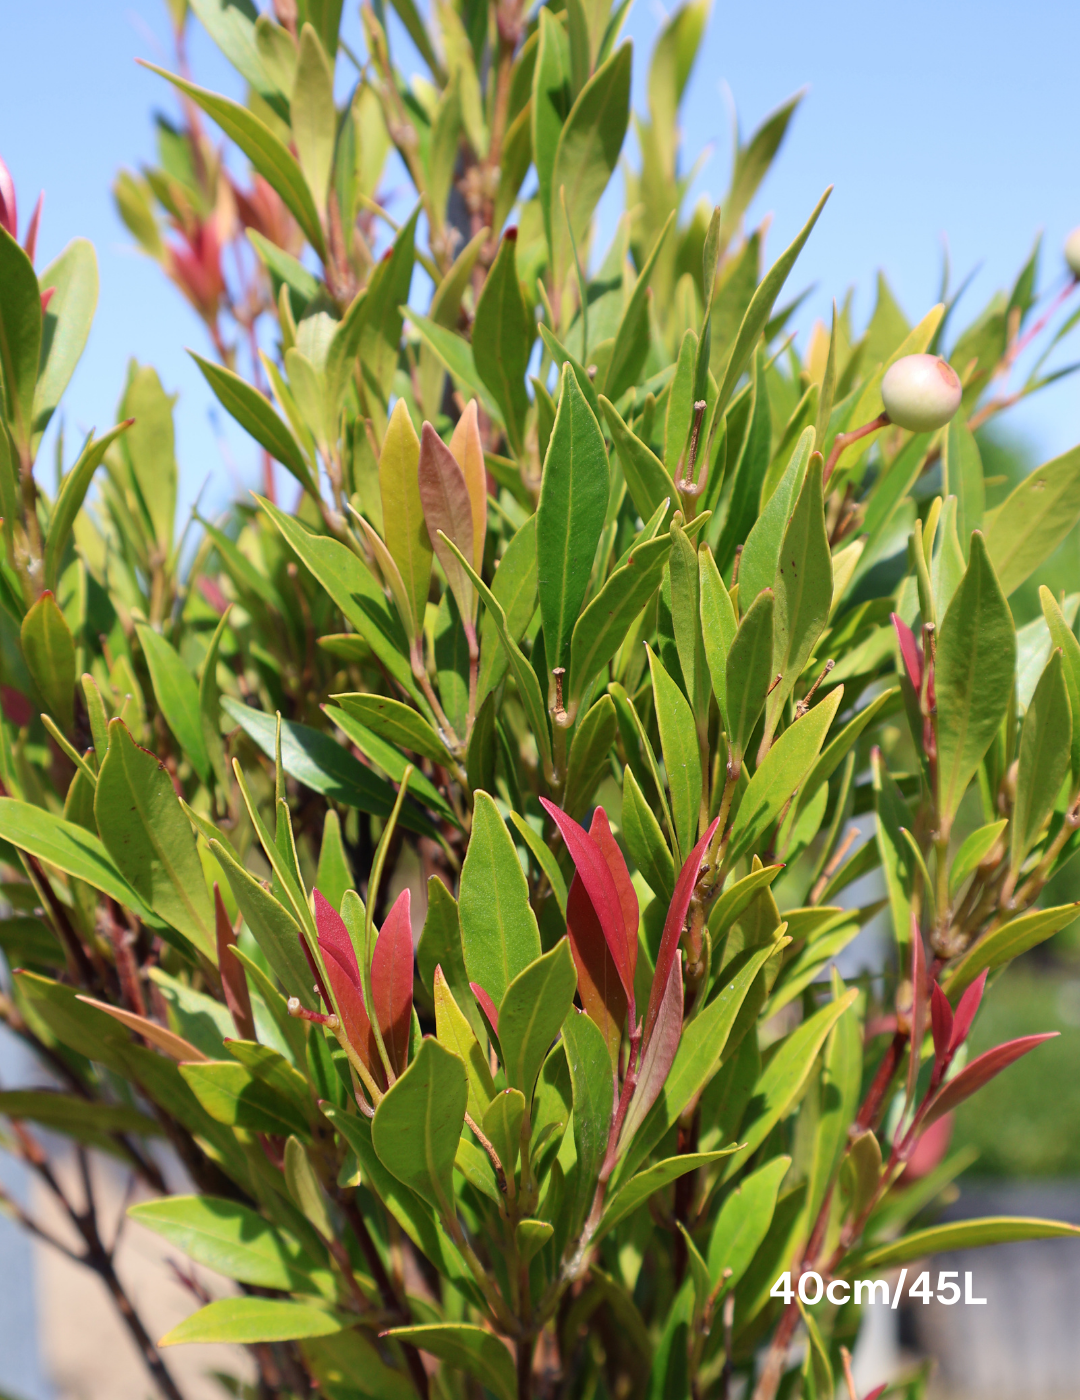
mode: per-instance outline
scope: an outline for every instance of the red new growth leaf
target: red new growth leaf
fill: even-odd
[[[329,1009],[336,1007],[349,1042],[380,1087],[386,1087],[386,1080],[374,1034],[364,1001],[358,963],[347,928],[339,914],[316,888],[314,895],[314,909],[319,945],[333,994],[333,1000],[324,989],[323,995]],[[303,937],[301,942],[310,963],[315,966]]]
[[[931,1104],[921,1125],[923,1131],[944,1114],[954,1109],[1008,1066],[1041,1043],[1057,1036],[1057,1031],[1019,1038],[998,1046],[978,1057],[941,1088]]]
[[[635,975],[637,956],[637,935],[639,923],[639,904],[630,874],[621,850],[611,831],[606,812],[603,807],[596,807],[590,827],[590,834],[599,847],[611,873],[617,890],[622,911],[627,953],[631,979]]]
[[[656,1100],[668,1076],[680,1043],[684,1008],[682,970],[677,956],[672,962],[656,1020],[655,1034],[650,1039],[643,1055],[635,1089],[618,1138],[616,1152],[620,1153],[627,1146]]]
[[[602,1032],[613,1063],[617,1063],[627,1011],[627,998],[616,965],[609,949],[601,923],[588,892],[579,874],[574,874],[567,897],[567,932],[578,978],[578,988],[584,1010]]]
[[[470,982],[470,987],[476,999],[482,1013],[493,1035],[497,1038],[498,1034],[498,1011],[490,994],[479,984],[475,982]]]
[[[216,881],[214,889],[217,955],[224,996],[239,1038],[246,1040],[257,1040],[251,1002],[244,969],[230,951],[237,941]]]
[[[923,657],[912,631],[896,613],[892,613],[891,618],[899,643],[901,654],[908,677],[916,693],[919,694],[921,690]]]
[[[328,948],[321,948],[334,997],[330,1005],[336,1007],[348,1041],[380,1088],[386,1088],[386,1079],[371,1023],[366,1011],[361,988],[350,972]]]
[[[372,964],[372,995],[378,1024],[395,1074],[402,1074],[407,1065],[412,1008],[413,980],[413,948],[410,909],[410,892],[407,887],[401,893],[386,917],[376,943]]]
[[[539,800],[558,827],[573,860],[579,877],[593,905],[625,993],[631,1017],[635,1017],[633,979],[634,964],[631,960],[630,941],[624,920],[624,905],[609,863],[599,843],[576,822],[549,800],[543,797]],[[632,937],[635,961],[637,926],[635,922]]]
[[[964,992],[957,1006],[953,1022],[949,1047],[950,1052],[955,1052],[965,1041],[978,1010],[985,988],[988,972],[987,968]]]
[[[936,982],[932,985],[931,1000],[931,1022],[935,1052],[936,1070],[944,1067],[951,1048],[951,1038],[953,1027],[953,1012],[948,1000]]]
[[[333,954],[355,986],[361,987],[361,980],[355,951],[345,924],[340,915],[316,888],[313,892],[314,909],[319,948],[324,957],[329,953]]]
[[[912,1103],[919,1070],[921,1051],[927,1023],[927,997],[925,956],[921,933],[914,912],[912,912],[910,934],[912,999],[910,1041],[911,1050],[907,1086],[907,1103]]]
[[[25,235],[23,245],[24,250],[33,264],[36,254],[36,246],[44,199],[44,191],[41,191]],[[43,295],[43,312],[47,303],[45,301]],[[50,289],[49,293],[50,297],[55,289]]]
[[[867,1394],[864,1400],[878,1400],[879,1397],[882,1396],[888,1387],[888,1383],[883,1383]]]
[[[643,1046],[647,1049],[667,986],[667,982],[681,938],[683,928],[700,871],[701,860],[720,822],[717,817],[685,861],[678,878],[663,930],[644,1026]]]

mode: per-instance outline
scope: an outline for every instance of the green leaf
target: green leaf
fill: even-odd
[[[180,1064],[180,1072],[205,1110],[218,1122],[252,1132],[286,1136],[293,1132],[307,1136],[310,1130],[304,1115],[274,1088],[236,1061],[212,1060]]]
[[[723,727],[731,741],[732,728],[729,723],[727,680],[727,662],[739,624],[730,596],[721,578],[711,551],[705,544],[698,550],[699,568],[700,613],[706,660]],[[771,665],[771,619],[767,647],[768,660]]]
[[[230,848],[216,840],[210,842],[210,849],[224,871],[235,900],[257,944],[289,996],[296,996],[307,1009],[317,1009],[311,987],[311,975],[301,947],[300,927],[293,915],[240,864]]]
[[[551,175],[549,220],[548,224],[554,286],[561,288],[573,263],[571,235],[580,247],[585,244],[596,207],[616,167],[629,120],[632,47],[628,42],[615,52],[582,88],[559,134]],[[560,218],[560,191],[564,188],[569,226],[566,219]],[[534,137],[534,151],[541,149]]]
[[[464,1323],[433,1323],[416,1326],[392,1328],[386,1335],[415,1346],[439,1358],[456,1371],[467,1373],[501,1400],[514,1400],[517,1393],[514,1365],[506,1345],[491,1332],[481,1327]]]
[[[772,588],[776,582],[781,546],[792,510],[801,493],[815,440],[813,430],[807,427],[800,435],[785,471],[763,508],[745,542],[739,568],[740,598],[754,600],[764,588]]]
[[[407,300],[415,263],[415,232],[421,206],[418,202],[410,216],[397,233],[390,255],[378,264],[368,283],[358,322],[359,342],[350,336],[331,344],[327,362],[328,377],[332,377],[337,386],[335,393],[342,394],[357,357],[365,385],[372,391],[381,406],[385,406],[398,365],[403,322],[402,307]]]
[[[658,726],[671,800],[672,813],[680,850],[685,853],[693,847],[701,809],[702,789],[701,759],[692,710],[683,693],[668,674],[659,658],[648,647],[648,654]]]
[[[215,94],[152,64],[142,64],[167,80],[193,100],[245,154],[255,168],[279,195],[320,257],[325,260],[327,251],[318,212],[300,166],[287,148],[261,120],[246,108],[228,98]]]
[[[553,185],[553,173],[559,138],[572,104],[569,45],[565,29],[554,13],[542,7],[538,14],[539,38],[533,80],[531,108],[532,144],[538,179],[538,194],[549,250],[552,246],[552,223],[559,208],[558,187]]]
[[[734,1147],[718,1151],[701,1153],[689,1153],[665,1159],[632,1177],[621,1186],[609,1202],[593,1237],[593,1243],[598,1241],[623,1219],[645,1202],[656,1192],[682,1176],[730,1155]]]
[[[769,687],[774,678],[772,667],[775,607],[772,589],[766,589],[757,595],[741,619],[730,643],[722,673],[722,684],[727,706],[722,707],[732,762],[741,764],[753,731],[765,705]],[[723,583],[717,574],[715,589],[726,594]]]
[[[1043,673],[1023,722],[1020,739],[1015,801],[1010,828],[1010,879],[1015,882],[1027,853],[1035,843],[1052,814],[1063,783],[1069,771],[1072,736],[1072,719],[1061,650],[1055,648]]]
[[[701,621],[700,594],[700,572],[697,547],[691,541],[676,519],[669,528],[671,551],[669,562],[672,620],[678,656],[686,692],[699,728],[707,727],[710,693],[711,688]]]
[[[548,717],[535,671],[509,632],[506,616],[501,605],[461,551],[447,539],[448,546],[458,559],[491,616],[497,633],[507,655],[509,667],[513,676],[534,737],[545,773],[551,774],[551,744]]]
[[[299,51],[290,103],[291,128],[300,164],[317,210],[326,208],[336,134],[337,116],[334,103],[332,70],[315,29],[309,24],[304,24],[300,34]]]
[[[775,1126],[789,1111],[809,1077],[817,1056],[834,1025],[858,996],[858,989],[853,987],[801,1023],[782,1043],[765,1067],[754,1091],[755,1116],[749,1124],[744,1123],[740,1129],[740,1149],[727,1166],[724,1176],[729,1178],[749,1159]]]
[[[413,1062],[379,1102],[372,1125],[372,1145],[386,1169],[445,1216],[454,1211],[453,1164],[464,1121],[468,1095],[467,1076],[461,1060],[430,1037],[425,1037]]]
[[[593,1200],[599,1174],[606,1152],[614,1105],[614,1086],[610,1054],[602,1030],[583,1012],[571,1007],[563,1023],[563,1035],[573,1094],[573,1128],[577,1159],[577,1174],[574,1187],[575,1197],[571,1215],[571,1230],[578,1230]]]
[[[801,91],[768,116],[746,144],[738,143],[729,191],[722,206],[721,238],[725,246],[733,235],[769,168],[783,139],[791,119],[805,92]]]
[[[536,516],[536,537],[539,599],[548,669],[568,664],[572,631],[580,613],[607,510],[609,487],[609,468],[602,433],[570,369],[563,366],[558,408],[543,468],[542,482]]]
[[[426,704],[412,675],[404,634],[395,616],[391,614],[382,590],[358,556],[337,540],[313,533],[300,522],[260,497],[260,503],[301,561],[329,594],[348,620],[367,643],[394,680],[426,711]]]
[[[918,1259],[936,1254],[969,1249],[1007,1242],[1080,1235],[1080,1226],[1062,1222],[1030,1218],[1006,1217],[990,1217],[981,1219],[954,1222],[917,1231],[898,1240],[864,1250],[848,1256],[841,1269],[845,1274],[863,1270],[869,1271],[884,1270]]]
[[[622,466],[630,497],[642,519],[647,520],[664,501],[670,501],[674,495],[673,481],[660,460],[626,425],[611,402],[601,394],[599,399],[617,455]]]
[[[160,1136],[164,1130],[156,1120],[127,1105],[102,1103],[47,1090],[0,1090],[0,1115],[16,1120],[25,1119],[51,1129],[94,1144],[108,1146],[110,1134],[129,1133],[141,1136]]]
[[[520,456],[524,448],[525,421],[529,406],[525,383],[531,349],[536,333],[534,320],[523,299],[516,269],[517,230],[508,230],[501,240],[498,253],[485,281],[477,304],[472,334],[473,357],[477,372],[500,407],[514,452]]]
[[[1004,924],[983,936],[957,961],[949,967],[941,979],[942,988],[954,1001],[986,969],[994,970],[1050,937],[1073,921],[1080,906],[1079,902],[1046,909],[1032,910]]]
[[[1080,646],[1070,625],[1068,618],[1046,587],[1042,586],[1038,592],[1052,647],[1061,648],[1062,654],[1064,679],[1068,693],[1072,725],[1070,760],[1074,790],[1080,787]]]
[[[628,1148],[620,1168],[620,1180],[626,1180],[671,1128],[693,1098],[714,1075],[745,1000],[761,969],[784,945],[769,943],[748,953],[706,1007],[685,1026],[674,1061],[659,1095]]]
[[[231,609],[227,607],[215,629],[205,656],[197,696],[202,739],[214,774],[220,787],[224,790],[228,784],[224,747],[220,730],[220,693],[217,681],[217,666],[220,647]]]
[[[89,438],[75,463],[64,478],[51,512],[45,542],[45,588],[55,591],[61,571],[65,549],[94,474],[112,443],[130,426],[130,421],[120,423],[97,439]]]
[[[944,832],[948,831],[961,799],[1001,724],[1012,693],[1016,648],[1012,617],[980,532],[972,533],[969,566],[938,630],[935,677],[938,738],[938,803]]]
[[[723,1286],[723,1293],[730,1292],[739,1282],[766,1237],[771,1223],[779,1189],[791,1162],[790,1157],[778,1156],[745,1178],[741,1185],[726,1197],[718,1214],[710,1236],[707,1258],[709,1273],[714,1286],[720,1283],[724,1269],[731,1269],[731,1276]]]
[[[902,945],[909,941],[915,862],[912,850],[903,833],[912,827],[912,817],[907,803],[885,766],[880,750],[875,747],[871,754],[871,769],[876,811],[876,839],[891,908],[894,932],[897,942]]]
[[[572,1005],[577,983],[577,975],[568,939],[562,938],[550,952],[539,957],[519,973],[508,986],[500,1004],[498,1032],[503,1067],[508,1083],[522,1092],[530,1104],[537,1074]]]
[[[313,790],[333,799],[380,817],[388,816],[393,807],[396,795],[393,788],[329,735],[305,725],[281,720],[282,761],[287,773]],[[277,720],[227,697],[222,700],[222,707],[259,746],[268,757],[275,758]],[[431,831],[430,823],[406,802],[399,816],[402,825],[426,835]]]
[[[1004,595],[1009,596],[1050,556],[1080,518],[1080,446],[1041,466],[1024,478],[995,512],[986,535],[985,548]]]
[[[39,284],[30,259],[6,229],[0,228],[0,382],[3,386],[5,415],[14,441],[28,466],[31,459],[31,446],[34,433],[34,403],[42,338],[42,318]]]
[[[198,689],[188,669],[171,645],[147,624],[136,624],[136,629],[150,675],[158,705],[183,754],[187,757],[203,783],[209,782],[211,772],[209,758],[204,739]]]
[[[253,89],[270,103],[281,117],[287,116],[287,104],[281,99],[288,94],[275,85],[264,62],[257,35],[258,11],[249,0],[190,0],[190,6],[202,25],[229,62]]]
[[[204,1343],[211,1342],[253,1344],[325,1336],[342,1331],[349,1323],[328,1309],[312,1303],[251,1297],[237,1297],[214,1300],[170,1330],[158,1343],[159,1347],[195,1342]]]
[[[604,379],[604,391],[608,398],[601,397],[600,401],[606,416],[612,402],[618,401],[625,392],[636,384],[647,360],[651,333],[649,318],[650,301],[649,286],[651,275],[667,235],[676,217],[674,209],[668,216],[639,272],[615,335],[615,341]],[[637,505],[637,494],[631,489],[632,498]]]
[[[674,860],[664,839],[661,826],[641,791],[631,769],[627,767],[624,771],[623,792],[622,835],[631,859],[659,900],[666,906],[670,901],[674,890],[675,878]]]
[[[525,1115],[525,1099],[520,1090],[511,1088],[496,1093],[482,1116],[482,1130],[494,1147],[508,1179],[512,1179],[516,1169],[521,1137],[521,1130]]]
[[[785,804],[801,784],[812,767],[842,699],[843,685],[834,689],[805,715],[788,727],[772,747],[756,770],[742,798],[734,822],[726,858],[729,865],[756,845],[776,820]]]
[[[491,592],[504,611],[508,633],[515,642],[520,642],[536,610],[537,602],[537,577],[535,515],[532,515],[513,536],[500,560],[492,583]],[[508,654],[500,645],[494,618],[485,610],[480,629],[480,667],[477,686],[478,705],[500,683],[508,668]]]
[[[578,821],[584,816],[602,776],[609,771],[609,758],[617,728],[617,719],[614,705],[609,695],[602,695],[578,721],[575,728],[567,763],[567,773],[563,801],[564,810]]]
[[[325,713],[332,721],[361,752],[386,773],[393,782],[401,783],[408,760],[397,748],[366,728],[344,710],[334,707],[325,707]],[[455,812],[442,793],[424,773],[414,768],[410,778],[409,792],[417,799],[456,825],[460,824]],[[411,820],[417,821],[414,807]]]
[[[193,351],[189,351],[219,402],[246,432],[289,471],[303,487],[314,496],[318,491],[301,448],[287,424],[280,418],[264,395],[231,370],[204,359]]]
[[[108,852],[96,836],[82,827],[37,807],[14,798],[0,797],[0,837],[22,850],[107,894],[145,919],[151,913],[113,863]]]
[[[70,628],[52,592],[46,590],[27,612],[22,621],[20,639],[23,655],[32,678],[48,708],[65,734],[72,727],[76,670],[75,644]]]
[[[486,410],[496,421],[501,423],[501,413],[487,393],[475,365],[472,347],[461,335],[408,307],[401,308],[422,339],[456,380],[480,400]]]
[[[67,386],[86,345],[97,302],[99,282],[96,255],[92,244],[84,238],[77,238],[67,245],[61,254],[43,270],[37,281],[42,291],[52,289],[52,295],[42,317],[40,362],[34,394],[32,451],[36,453],[41,438]]]
[[[553,852],[540,835],[532,827],[527,819],[512,811],[509,818],[528,847],[538,866],[548,880],[562,916],[565,920],[567,893],[567,884]]]
[[[448,766],[452,761],[447,748],[431,725],[415,710],[394,698],[376,694],[352,693],[331,695],[332,700],[367,729],[389,743],[405,748],[438,764]]]
[[[457,1003],[441,965],[436,965],[433,977],[433,996],[435,1007],[437,1041],[461,1060],[465,1067],[468,1084],[468,1112],[475,1122],[482,1123],[486,1110],[496,1094],[486,1056],[468,1019]]]
[[[738,383],[744,373],[760,337],[771,314],[776,299],[789,273],[811,232],[832,190],[831,185],[824,193],[802,230],[769,271],[756,289],[741,323],[718,394],[712,421],[720,422]]]
[[[478,982],[499,1006],[515,978],[542,955],[538,926],[528,898],[528,884],[513,841],[491,796],[481,791],[474,794],[473,826],[460,880],[459,902],[464,960],[470,981]]]
[[[290,1292],[311,1290],[313,1267],[296,1242],[240,1202],[208,1196],[178,1195],[136,1204],[128,1209],[128,1215],[188,1255],[194,1262],[239,1282]]]
[[[969,834],[957,851],[953,859],[949,875],[949,897],[953,900],[964,883],[991,851],[1009,823],[1007,817],[978,828]]]
[[[121,719],[113,719],[109,725],[109,749],[98,776],[94,808],[99,831],[117,866],[147,906],[190,941],[194,947],[216,965],[215,918],[191,828],[168,773],[154,754],[136,745]]]
[[[420,443],[404,400],[399,399],[389,420],[379,459],[379,481],[383,514],[383,529],[386,545],[399,571],[411,602],[417,633],[422,629],[428,595],[433,551],[422,509],[418,481]]]
[[[812,458],[801,493],[783,537],[774,583],[775,598],[773,672],[783,677],[767,700],[764,749],[768,746],[784,707],[809,659],[830,615],[833,585],[832,562],[824,516],[823,495],[823,458],[817,453]]]
[[[127,463],[153,538],[164,554],[172,549],[177,486],[177,465],[175,455],[175,437],[172,413],[176,398],[166,394],[155,370],[148,366],[138,366],[132,362],[121,410],[122,416],[134,420],[129,430],[119,442],[119,454]]]

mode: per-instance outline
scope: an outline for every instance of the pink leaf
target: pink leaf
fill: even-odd
[[[487,474],[478,420],[478,407],[475,399],[471,399],[466,405],[451,437],[450,450],[462,471],[470,501],[473,530],[473,548],[471,560],[476,571],[481,573],[487,526]]]
[[[228,917],[217,882],[214,882],[214,891],[218,964],[225,999],[238,1035],[242,1040],[257,1040],[250,996],[244,968],[232,954],[231,949],[236,943],[236,937]]]
[[[644,1026],[644,1047],[648,1047],[653,1027],[655,1025],[682,934],[683,927],[698,878],[702,858],[716,830],[719,821],[717,817],[685,861],[678,878],[663,930]]]
[[[479,984],[475,982],[470,982],[470,987],[474,994],[482,1014],[487,1022],[495,1038],[498,1036],[498,1011],[489,993]]]
[[[656,1100],[667,1078],[679,1046],[682,1030],[683,1008],[683,986],[681,961],[676,957],[672,962],[656,1019],[655,1034],[649,1039],[643,1055],[637,1083],[619,1138],[618,1151],[624,1150]]]
[[[50,287],[40,292],[41,313],[44,314],[55,293],[55,287]]]
[[[465,476],[450,450],[429,422],[423,422],[418,472],[418,482],[422,508],[432,547],[443,569],[458,606],[463,622],[472,625],[475,597],[474,588],[458,560],[440,536],[440,531],[455,544],[468,561],[473,559],[474,532],[471,502]]]
[[[888,1387],[888,1383],[883,1383],[877,1387],[865,1397],[865,1400],[878,1400],[879,1397],[882,1396]]]
[[[931,1021],[937,1066],[943,1066],[951,1048],[951,1038],[953,1027],[953,1012],[948,1000],[938,984],[934,981],[931,994]]]
[[[908,677],[916,693],[920,694],[922,678],[922,655],[912,631],[896,613],[892,613],[891,618],[899,643],[902,657]]]
[[[361,987],[362,983],[356,955],[349,933],[340,915],[316,888],[313,892],[315,919],[320,952],[325,956],[329,953],[333,955],[356,987]]]
[[[1004,1069],[1043,1042],[1057,1036],[1057,1031],[1019,1038],[996,1047],[979,1056],[942,1087],[932,1102],[922,1125],[923,1131],[944,1114],[955,1108],[991,1080]]]
[[[15,186],[9,171],[4,161],[0,157],[0,224],[13,238],[17,238],[17,204]]]
[[[978,979],[966,989],[957,1006],[952,1028],[949,1047],[950,1051],[955,1052],[966,1039],[978,1010],[984,992],[989,968],[981,973]]]
[[[410,910],[410,892],[407,888],[402,891],[386,917],[376,943],[371,970],[373,1004],[380,1029],[395,1074],[402,1074],[407,1065],[413,994],[413,949]]]
[[[540,801],[558,827],[598,917],[625,993],[631,1017],[635,1016],[633,971],[629,956],[627,931],[624,924],[623,907],[618,888],[600,845],[576,822],[549,800],[541,796]],[[636,924],[634,936],[636,954]]]

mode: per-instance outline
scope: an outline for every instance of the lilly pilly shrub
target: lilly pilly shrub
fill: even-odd
[[[1047,355],[1073,322],[1036,312],[1036,253],[1011,288],[956,334],[952,301],[909,326],[883,281],[868,329],[856,335],[847,304],[797,352],[779,296],[826,200],[763,276],[763,233],[742,224],[796,106],[788,102],[738,150],[725,199],[684,216],[676,114],[707,15],[702,3],[678,10],[656,44],[623,214],[606,254],[593,247],[595,209],[621,155],[630,116],[631,47],[618,41],[625,8],[443,5],[429,24],[404,0],[394,7],[427,72],[406,82],[394,61],[386,11],[364,5],[365,57],[343,106],[337,6],[276,4],[273,14],[202,0],[192,8],[249,87],[243,105],[173,75],[184,118],[159,121],[159,165],[117,180],[120,213],[203,318],[215,356],[198,360],[213,393],[264,452],[263,495],[178,530],[172,404],[151,368],[131,366],[116,426],[86,442],[50,492],[37,449],[87,337],[97,291],[93,250],[78,241],[39,275],[33,267],[37,214],[21,247],[14,186],[0,170],[0,370],[3,382],[0,755],[6,1023],[33,1051],[50,1088],[4,1088],[5,1145],[37,1171],[77,1226],[80,1257],[106,1282],[163,1395],[181,1395],[114,1269],[86,1154],[107,1153],[136,1180],[134,1216],[229,1287],[184,1268],[194,1307],[165,1343],[229,1340],[251,1347],[258,1396],[582,1396],[831,1395],[860,1307],[785,1299],[776,1279],[863,1277],[955,1247],[1075,1231],[1057,1222],[994,1219],[939,1226],[916,1221],[969,1160],[947,1154],[949,1113],[1041,1037],[967,1058],[966,1040],[988,980],[1076,915],[1039,899],[1080,842],[1080,592],[1032,595],[1030,580],[1080,518],[1080,449],[1043,465],[995,503],[977,430],[1056,372],[1013,383],[1019,352],[1041,336]],[[880,911],[894,934],[880,967],[845,984],[835,960]],[[392,149],[416,195],[400,223],[379,202]],[[51,1162],[37,1128],[66,1134],[84,1168],[81,1192]],[[195,1193],[168,1194],[165,1148]]]

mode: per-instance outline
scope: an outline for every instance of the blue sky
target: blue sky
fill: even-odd
[[[1080,220],[1076,151],[1075,57],[1080,48],[1080,7],[1057,0],[1016,3],[909,0],[903,7],[846,0],[823,0],[813,5],[760,2],[715,8],[682,112],[687,163],[707,146],[712,153],[693,191],[720,198],[730,170],[732,99],[745,134],[794,91],[809,88],[774,170],[751,209],[752,221],[773,214],[766,254],[773,259],[797,231],[827,183],[836,189],[789,282],[788,293],[817,284],[798,321],[802,332],[854,283],[858,320],[870,313],[876,269],[883,268],[911,320],[937,300],[943,237],[947,234],[955,280],[982,264],[964,306],[974,312],[996,287],[1009,285],[1041,228],[1045,233],[1042,285],[1060,275],[1062,239]],[[167,388],[180,393],[177,416],[183,499],[188,503],[208,475],[211,508],[257,477],[255,451],[241,432],[226,428],[184,346],[206,351],[204,328],[155,267],[135,252],[111,205],[110,184],[117,168],[152,158],[151,110],[172,105],[163,81],[135,66],[135,57],[169,62],[164,0],[38,0],[4,7],[0,27],[5,79],[0,86],[0,150],[17,182],[23,223],[40,188],[47,191],[38,267],[79,233],[95,242],[101,269],[101,297],[89,346],[64,403],[70,439],[112,420],[129,355],[156,365]],[[1011,413],[1009,421],[1041,460],[1080,442],[1080,379],[1064,381]],[[635,105],[644,103],[645,55],[666,14],[659,3],[637,0],[626,29],[636,45]],[[190,54],[195,77],[209,87],[237,93],[236,77],[195,25]],[[358,6],[346,0],[345,32],[359,46]],[[1056,360],[1080,359],[1080,330]]]

